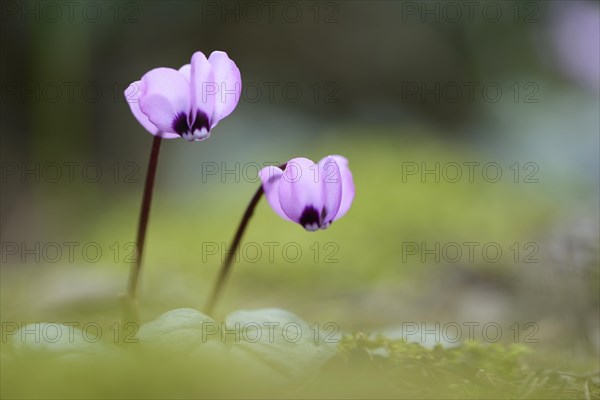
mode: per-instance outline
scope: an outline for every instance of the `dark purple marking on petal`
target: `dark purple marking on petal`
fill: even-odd
[[[177,114],[172,123],[172,127],[174,131],[175,132],[180,135],[182,135],[187,132],[188,132],[188,126],[187,117],[185,113],[181,112]]]
[[[307,206],[303,211],[300,217],[299,222],[302,226],[306,228],[308,226],[315,225],[320,226],[320,222],[319,213],[313,206]]]
[[[197,130],[200,131],[205,127],[206,131],[210,131],[210,124],[207,114],[200,110],[197,110],[196,115],[196,117],[190,131],[193,132]]]

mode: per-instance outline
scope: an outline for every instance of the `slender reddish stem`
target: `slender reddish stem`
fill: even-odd
[[[243,216],[232,242],[231,250],[227,255],[227,257],[221,268],[215,285],[210,296],[205,311],[209,316],[213,311],[216,303],[223,289],[225,283],[230,272],[232,264],[240,244],[242,237],[258,203],[262,196],[263,192],[263,187],[261,185],[250,202]]]
[[[151,152],[149,160],[142,201],[139,219],[136,242],[136,261],[132,266],[130,271],[128,287],[128,297],[131,302],[135,301],[141,269],[146,233],[148,223],[156,172],[157,168],[160,149],[162,139],[158,136],[154,136]]]

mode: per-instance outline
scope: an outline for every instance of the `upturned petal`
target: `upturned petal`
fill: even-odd
[[[338,211],[333,220],[335,221],[345,215],[350,208],[354,199],[355,193],[355,188],[352,174],[349,168],[349,162],[345,157],[338,155],[329,156],[334,159],[338,165],[340,172],[342,183],[342,197],[340,206]]]
[[[187,119],[191,104],[190,93],[190,85],[184,75],[175,69],[167,68],[156,68],[145,74],[142,78],[142,89],[139,101],[140,109],[161,132],[182,135],[188,131],[188,123]]]
[[[228,116],[236,107],[239,101],[241,93],[241,74],[235,62],[231,60],[225,52],[219,51],[214,51],[209,57],[208,61],[212,67],[214,82],[217,86],[218,91],[215,97],[214,109],[211,121],[211,128],[215,126],[220,120]]]
[[[205,56],[202,52],[197,52],[192,55],[190,73],[191,97],[192,108],[190,118],[190,130],[196,139],[202,140],[208,137],[211,126],[211,121],[214,108],[217,89],[214,79],[211,65]]]
[[[137,120],[147,131],[153,135],[159,135],[160,131],[147,117],[140,109],[139,104],[139,99],[141,92],[141,88],[142,86],[141,81],[137,81],[130,84],[124,92],[124,96],[130,107],[132,113]]]
[[[179,70],[180,73],[184,75],[184,77],[189,81],[187,82],[191,82],[191,64],[184,64]]]
[[[326,212],[323,217],[323,221],[327,226],[332,222],[339,212],[343,195],[343,184],[340,167],[336,160],[332,156],[327,156],[318,162],[319,170],[319,178],[323,187],[324,199],[324,209]]]

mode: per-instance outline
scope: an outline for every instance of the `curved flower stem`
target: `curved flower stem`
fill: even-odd
[[[232,242],[231,250],[227,255],[227,257],[220,270],[215,286],[214,286],[210,296],[205,311],[209,316],[212,312],[222,290],[226,280],[230,272],[232,264],[240,244],[243,235],[257,205],[263,193],[263,186],[261,185],[250,202],[243,216]]]
[[[138,225],[136,244],[136,260],[130,270],[128,286],[128,308],[129,316],[134,318],[137,322],[137,307],[134,307],[141,268],[146,232],[148,223],[154,184],[162,138],[158,136],[154,136],[148,166],[143,195]]]

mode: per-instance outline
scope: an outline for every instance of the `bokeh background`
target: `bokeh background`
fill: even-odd
[[[244,90],[236,111],[216,127],[207,142],[163,141],[147,243],[140,295],[141,320],[149,320],[174,307],[193,307],[201,310],[238,222],[257,185],[257,165],[278,164],[298,155],[317,160],[328,154],[342,154],[350,160],[357,191],[352,210],[328,230],[311,233],[277,217],[264,201],[260,204],[246,234],[242,252],[217,311],[217,317],[238,309],[282,307],[309,321],[334,321],[342,332],[382,332],[396,336],[402,323],[495,322],[503,328],[501,342],[515,342],[510,326],[536,324],[533,346],[554,367],[599,368],[599,203],[600,13],[598,1],[488,2],[465,3],[384,1],[284,2],[271,6],[263,2],[159,1],[78,1],[71,9],[62,3],[10,1],[2,3],[2,183],[1,212],[2,256],[1,303],[2,321],[72,320],[110,322],[120,319],[119,295],[124,293],[152,137],[133,118],[122,94],[127,85],[155,66],[183,66],[195,51],[225,50],[241,70]],[[481,252],[489,242],[503,254],[492,262]],[[463,256],[442,252],[447,244],[458,244]],[[465,242],[478,243],[471,260]],[[72,258],[65,243],[77,242]],[[473,180],[465,163],[475,163]],[[440,177],[421,172],[437,168]],[[269,258],[269,242],[278,243]],[[454,180],[456,164],[463,176]]]

